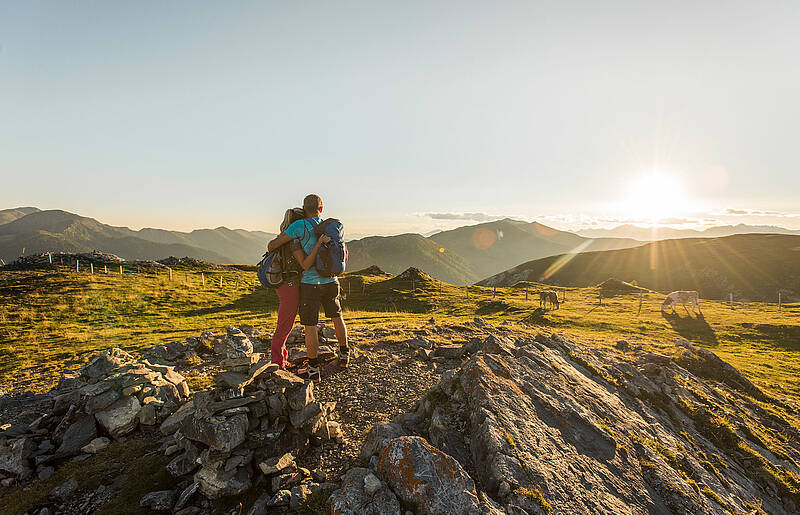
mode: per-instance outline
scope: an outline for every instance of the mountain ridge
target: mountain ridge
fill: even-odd
[[[658,227],[654,228],[644,227],[633,224],[625,224],[609,229],[588,229],[577,231],[577,234],[588,237],[623,237],[632,238],[643,241],[653,241],[667,239],[694,237],[720,237],[738,234],[785,234],[800,235],[800,230],[794,230],[772,225],[754,225],[744,224],[715,226],[704,229],[678,229],[670,227]]]
[[[173,255],[192,257],[218,263],[254,263],[264,250],[268,239],[275,236],[261,232],[249,232],[237,229],[220,228],[216,229],[200,229],[187,233],[157,229],[142,229],[137,231],[124,227],[117,227],[102,223],[95,219],[60,210],[37,210],[14,220],[0,225],[0,258],[10,261],[16,258],[24,248],[26,253],[46,252],[50,251],[87,252],[97,249],[116,254],[127,259],[159,259]]]

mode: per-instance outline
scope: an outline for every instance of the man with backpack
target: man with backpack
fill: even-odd
[[[343,320],[340,301],[340,286],[335,274],[341,272],[346,254],[343,243],[339,241],[338,253],[329,251],[325,255],[325,259],[320,258],[317,262],[318,266],[304,267],[300,283],[300,301],[299,306],[300,322],[305,328],[305,340],[309,361],[308,376],[313,379],[320,380],[320,371],[318,353],[319,342],[317,329],[320,305],[327,316],[332,321],[339,346],[340,363],[346,367],[349,362],[349,352],[346,326]],[[321,198],[312,194],[305,197],[303,207],[306,218],[293,222],[276,238],[269,245],[270,251],[297,239],[307,256],[320,251],[320,239],[327,244],[330,240],[328,228],[341,231],[341,226],[338,222],[325,226],[320,226],[323,206]],[[325,263],[323,276],[318,268],[320,262]],[[322,236],[318,236],[317,231],[323,227],[327,230]],[[338,268],[336,261],[341,261]]]

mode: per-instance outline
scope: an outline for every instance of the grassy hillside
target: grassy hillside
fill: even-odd
[[[536,222],[525,222],[506,219],[497,221],[459,228],[434,234],[429,238],[441,246],[458,254],[471,264],[477,275],[483,278],[532,259],[569,252],[576,249],[585,250],[603,250],[613,248],[625,248],[640,244],[638,241],[618,238],[593,240],[571,233],[554,229]]]
[[[452,250],[442,247],[430,239],[417,234],[405,234],[394,236],[373,236],[347,243],[349,253],[347,267],[351,270],[357,270],[376,264],[385,271],[396,274],[410,267],[420,268],[441,280],[456,284],[472,283],[479,278],[470,263]]]
[[[24,248],[27,254],[52,251],[77,252],[88,252],[96,249],[115,254],[127,259],[160,259],[171,255],[192,257],[218,263],[256,263],[263,253],[267,242],[273,235],[259,231],[232,230],[225,228],[195,230],[189,233],[156,229],[145,229],[134,231],[125,227],[113,227],[93,219],[60,210],[41,211],[37,210],[0,225],[0,257],[9,262],[19,256]]]
[[[579,286],[593,285],[611,277],[636,282],[641,286],[664,292],[676,290],[697,290],[703,298],[726,299],[731,292],[740,299],[777,301],[777,291],[782,290],[787,297],[800,297],[800,236],[748,234],[716,238],[698,238],[661,241],[630,249],[585,253],[573,256],[554,256],[529,262],[480,282],[484,286],[507,286],[522,281],[541,281],[556,285]]]
[[[598,304],[598,288],[559,288],[560,297],[567,299],[556,312],[537,313],[538,299],[533,292],[550,286],[528,283],[528,301],[525,287],[509,288],[459,287],[431,280],[426,275],[406,274],[398,278],[379,275],[348,275],[342,279],[345,315],[348,324],[373,328],[396,324],[423,323],[433,316],[437,322],[463,324],[477,315],[495,323],[530,324],[533,331],[545,329],[568,335],[588,345],[610,347],[621,337],[654,350],[667,349],[679,337],[712,349],[767,391],[800,400],[800,304],[785,305],[780,313],[775,303],[737,303],[732,311],[725,302],[702,301],[704,317],[690,316],[679,308],[678,315],[663,316],[658,309],[663,295],[644,292],[642,310],[638,312],[639,294],[622,292]],[[206,285],[201,284],[200,269],[176,272],[171,283],[165,275],[110,275],[51,271],[0,271],[0,388],[50,388],[64,366],[75,367],[99,351],[114,345],[134,352],[208,330],[221,331],[229,324],[249,323],[263,330],[273,331],[276,319],[277,299],[274,291],[255,287],[255,273],[224,267],[216,271],[205,270]]]

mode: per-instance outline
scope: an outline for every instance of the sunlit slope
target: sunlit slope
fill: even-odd
[[[747,234],[716,238],[697,238],[660,241],[629,249],[582,253],[574,256],[563,255],[530,261],[477,283],[486,286],[508,286],[520,281],[539,281],[557,285],[590,286],[612,277],[627,281],[637,281],[639,285],[659,291],[698,290],[703,298],[727,298],[731,291],[738,298],[776,301],[778,289],[788,296],[800,296],[800,236],[780,235]]]
[[[590,239],[568,232],[560,231],[536,222],[527,222],[505,219],[471,226],[461,227],[456,229],[435,234],[429,238],[444,248],[454,252],[467,260],[480,277],[486,277],[529,260],[579,250],[600,250],[626,248],[641,244],[639,241],[622,238],[608,238]]]

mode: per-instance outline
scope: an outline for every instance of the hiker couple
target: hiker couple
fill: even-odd
[[[317,195],[311,194],[305,197],[302,210],[297,208],[287,210],[279,235],[268,243],[268,251],[281,257],[281,281],[276,290],[279,300],[278,320],[271,346],[271,361],[286,369],[288,353],[285,344],[299,310],[300,322],[305,327],[305,341],[309,364],[307,372],[309,378],[319,381],[321,377],[318,353],[318,329],[319,309],[321,305],[326,316],[331,319],[339,345],[339,358],[341,366],[346,367],[349,362],[349,350],[347,342],[347,330],[343,320],[340,299],[340,287],[335,273],[343,271],[345,255],[341,225],[337,220],[322,221],[320,217],[323,209],[322,199]],[[331,256],[331,234],[339,240],[340,249]],[[336,268],[336,260],[341,261],[340,268]]]

